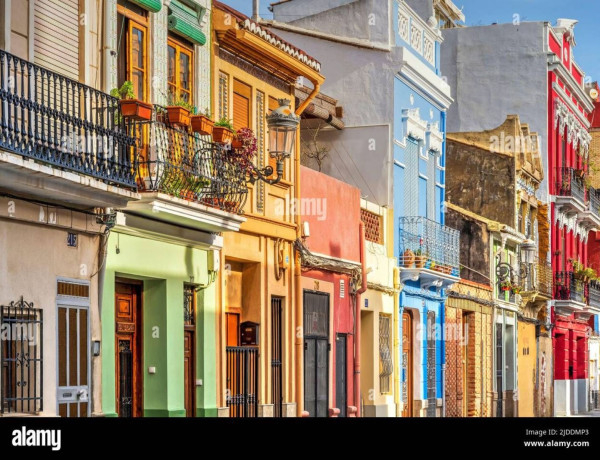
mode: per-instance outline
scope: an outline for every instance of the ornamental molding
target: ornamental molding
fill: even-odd
[[[405,137],[411,137],[419,141],[423,141],[425,138],[428,131],[428,123],[420,118],[420,108],[413,108],[411,109],[404,109],[402,112],[402,120],[404,125],[404,129]]]
[[[582,156],[587,158],[589,153],[589,149],[592,138],[585,127],[581,124],[576,116],[571,112],[566,104],[561,99],[555,99],[554,122],[555,128],[558,128],[561,134],[567,129],[567,142],[572,144],[575,150]]]
[[[427,127],[428,131],[427,141],[427,150],[437,152],[437,153],[442,152],[443,140],[444,140],[443,133],[439,129],[439,122],[432,123],[428,123]]]
[[[577,236],[586,244],[588,240],[589,232],[593,230],[594,226],[592,225],[588,225],[584,222],[578,219],[578,215],[577,212],[571,210],[565,211],[564,207],[557,208],[555,215],[555,223],[557,223],[560,230],[564,229],[568,232],[573,232],[575,236]]]

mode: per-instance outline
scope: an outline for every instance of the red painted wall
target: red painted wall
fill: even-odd
[[[353,261],[360,262],[359,232],[358,228],[360,221],[360,190],[350,185],[321,173],[305,167],[301,167],[301,189],[302,201],[301,206],[308,214],[302,214],[302,220],[309,222],[311,235],[305,243],[311,251]],[[324,216],[316,214],[317,210],[326,211]]]
[[[310,223],[310,236],[303,242],[311,252],[360,263],[360,189],[308,168],[301,167],[301,188],[302,202],[296,205],[302,213],[302,220]],[[332,398],[329,404],[330,408],[336,407],[336,338],[338,334],[345,334],[347,343],[346,368],[346,406],[360,407],[360,402],[354,400],[354,356],[360,352],[360,346],[355,347],[355,306],[351,294],[350,277],[345,274],[322,270],[309,270],[303,272],[303,277],[326,282],[333,283],[334,291],[331,301],[333,305],[333,315],[330,319],[333,335],[328,339],[331,345],[330,358],[332,372],[329,379],[329,385],[332,390]],[[345,286],[345,296],[340,298],[340,283],[343,279]]]

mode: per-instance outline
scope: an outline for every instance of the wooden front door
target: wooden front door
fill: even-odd
[[[328,417],[329,404],[329,294],[317,292],[304,291],[304,403],[305,409],[311,417]]]
[[[336,406],[340,411],[339,417],[346,417],[347,413],[347,334],[338,334],[336,339],[335,372],[336,372],[335,379],[336,383],[335,392]]]
[[[195,356],[195,349],[194,330],[184,330],[184,379],[185,403],[186,417],[195,417]]]
[[[119,417],[138,417],[142,416],[143,379],[142,374],[142,334],[141,321],[142,317],[141,302],[141,284],[137,284],[117,282],[115,286],[116,353],[116,409]]]
[[[403,417],[412,417],[413,386],[412,351],[412,315],[408,312],[404,312],[402,318],[402,358],[401,381],[402,387],[401,391],[402,395],[402,400],[404,404],[402,414]]]

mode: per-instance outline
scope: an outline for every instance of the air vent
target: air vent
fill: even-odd
[[[339,294],[340,298],[345,298],[345,282],[344,280],[340,280],[340,290]]]

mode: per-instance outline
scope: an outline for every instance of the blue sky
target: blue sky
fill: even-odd
[[[566,18],[580,20],[575,29],[577,46],[574,52],[575,59],[584,71],[588,75],[594,80],[600,80],[600,0],[454,0],[455,4],[465,12],[467,25],[484,25],[496,22],[501,23],[512,22],[515,14],[520,16],[521,21],[536,21],[541,20],[548,21],[554,24],[558,18]],[[224,0],[224,2],[248,15],[251,14],[252,0]],[[273,0],[261,0],[260,10],[262,16],[266,18],[272,17],[267,7]]]

